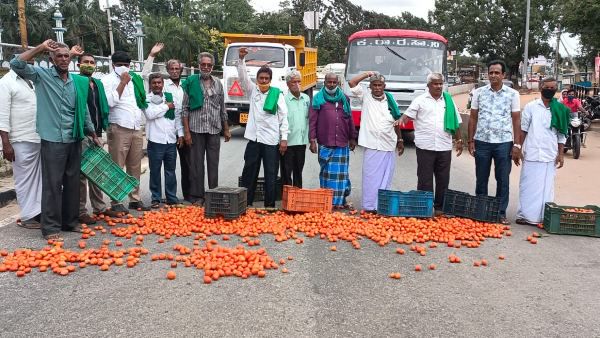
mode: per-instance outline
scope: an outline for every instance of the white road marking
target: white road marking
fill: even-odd
[[[19,214],[14,214],[16,215],[11,216],[0,221],[0,228],[4,227],[10,224],[15,223],[18,218],[19,218]]]

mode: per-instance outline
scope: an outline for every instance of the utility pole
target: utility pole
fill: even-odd
[[[28,46],[27,28],[26,24],[25,7],[25,0],[18,0],[18,11],[19,25],[21,41],[21,45],[23,48],[27,48]]]
[[[523,63],[522,80],[522,86],[527,86],[527,81],[528,59],[528,51],[529,35],[530,13],[530,0],[527,0],[526,5],[526,23],[525,30],[524,53]]]
[[[112,24],[111,16],[110,11],[110,7],[109,0],[106,0],[106,8],[108,23],[109,36],[110,46],[111,56],[115,52],[113,35]]]
[[[555,54],[554,74],[555,77],[558,81],[559,73],[559,59],[560,55],[559,51],[561,39],[561,27],[559,22],[557,29],[557,38]]]

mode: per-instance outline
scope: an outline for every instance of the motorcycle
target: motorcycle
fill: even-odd
[[[573,150],[573,158],[577,160],[580,156],[581,146],[585,143],[586,133],[581,119],[578,113],[573,113],[570,122],[570,126],[568,130],[568,134],[566,142],[564,148],[564,154],[569,150]]]
[[[587,96],[585,99],[582,103],[583,108],[585,109],[588,114],[587,118],[591,121],[596,119],[600,119],[600,98],[599,94],[594,96]]]

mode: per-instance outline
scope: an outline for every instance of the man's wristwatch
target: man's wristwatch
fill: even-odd
[[[403,143],[403,139],[397,139],[397,143]]]
[[[522,148],[521,144],[513,144],[513,147],[515,147],[520,150],[522,149]]]

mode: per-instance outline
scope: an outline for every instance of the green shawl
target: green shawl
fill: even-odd
[[[174,120],[175,116],[174,114],[175,110],[174,109],[170,109],[165,113],[164,117],[170,120]],[[167,102],[173,103],[173,97],[172,93],[168,92],[164,92],[163,94],[164,94],[166,101]]]
[[[145,109],[149,106],[148,105],[146,101],[146,95],[144,85],[144,81],[142,77],[132,71],[128,72],[131,76],[131,80],[133,84],[134,88],[134,92],[137,106],[141,109]]]
[[[204,101],[204,96],[203,89],[201,84],[199,75],[195,74],[188,77],[181,85],[184,91],[188,96],[190,110],[196,110],[202,108]]]
[[[552,98],[549,104],[549,106],[551,113],[551,127],[555,128],[558,132],[566,136],[568,135],[568,127],[570,119],[571,114],[571,110],[563,104],[559,102],[556,98]]]
[[[398,120],[401,116],[402,115],[396,102],[391,93],[387,92],[384,92],[385,95],[388,103],[388,109],[390,112],[394,120]]]
[[[446,132],[454,135],[460,126],[456,113],[457,113],[456,108],[452,99],[451,95],[447,92],[442,93],[445,103],[444,128]]]
[[[95,78],[91,77],[92,80],[98,89],[99,97],[99,111],[101,118],[102,124],[101,128],[106,131],[108,128],[108,118],[109,108],[106,95],[103,84],[100,80]]]
[[[313,98],[312,107],[317,110],[321,109],[321,106],[327,102],[335,103],[336,102],[342,102],[343,106],[343,109],[345,116],[350,116],[351,112],[351,109],[349,101],[346,96],[340,88],[336,88],[336,92],[333,96],[327,93],[324,86],[320,91],[315,94]]]
[[[89,89],[90,78],[83,76],[75,74],[71,74],[75,89],[76,95],[75,109],[73,131],[72,135],[74,139],[79,140],[83,139],[85,135],[84,126],[85,126],[86,114],[88,114],[87,107],[87,100]]]
[[[281,93],[281,91],[279,88],[271,86],[269,89],[267,96],[264,103],[263,108],[264,111],[274,115],[277,113],[277,105],[279,97]]]

